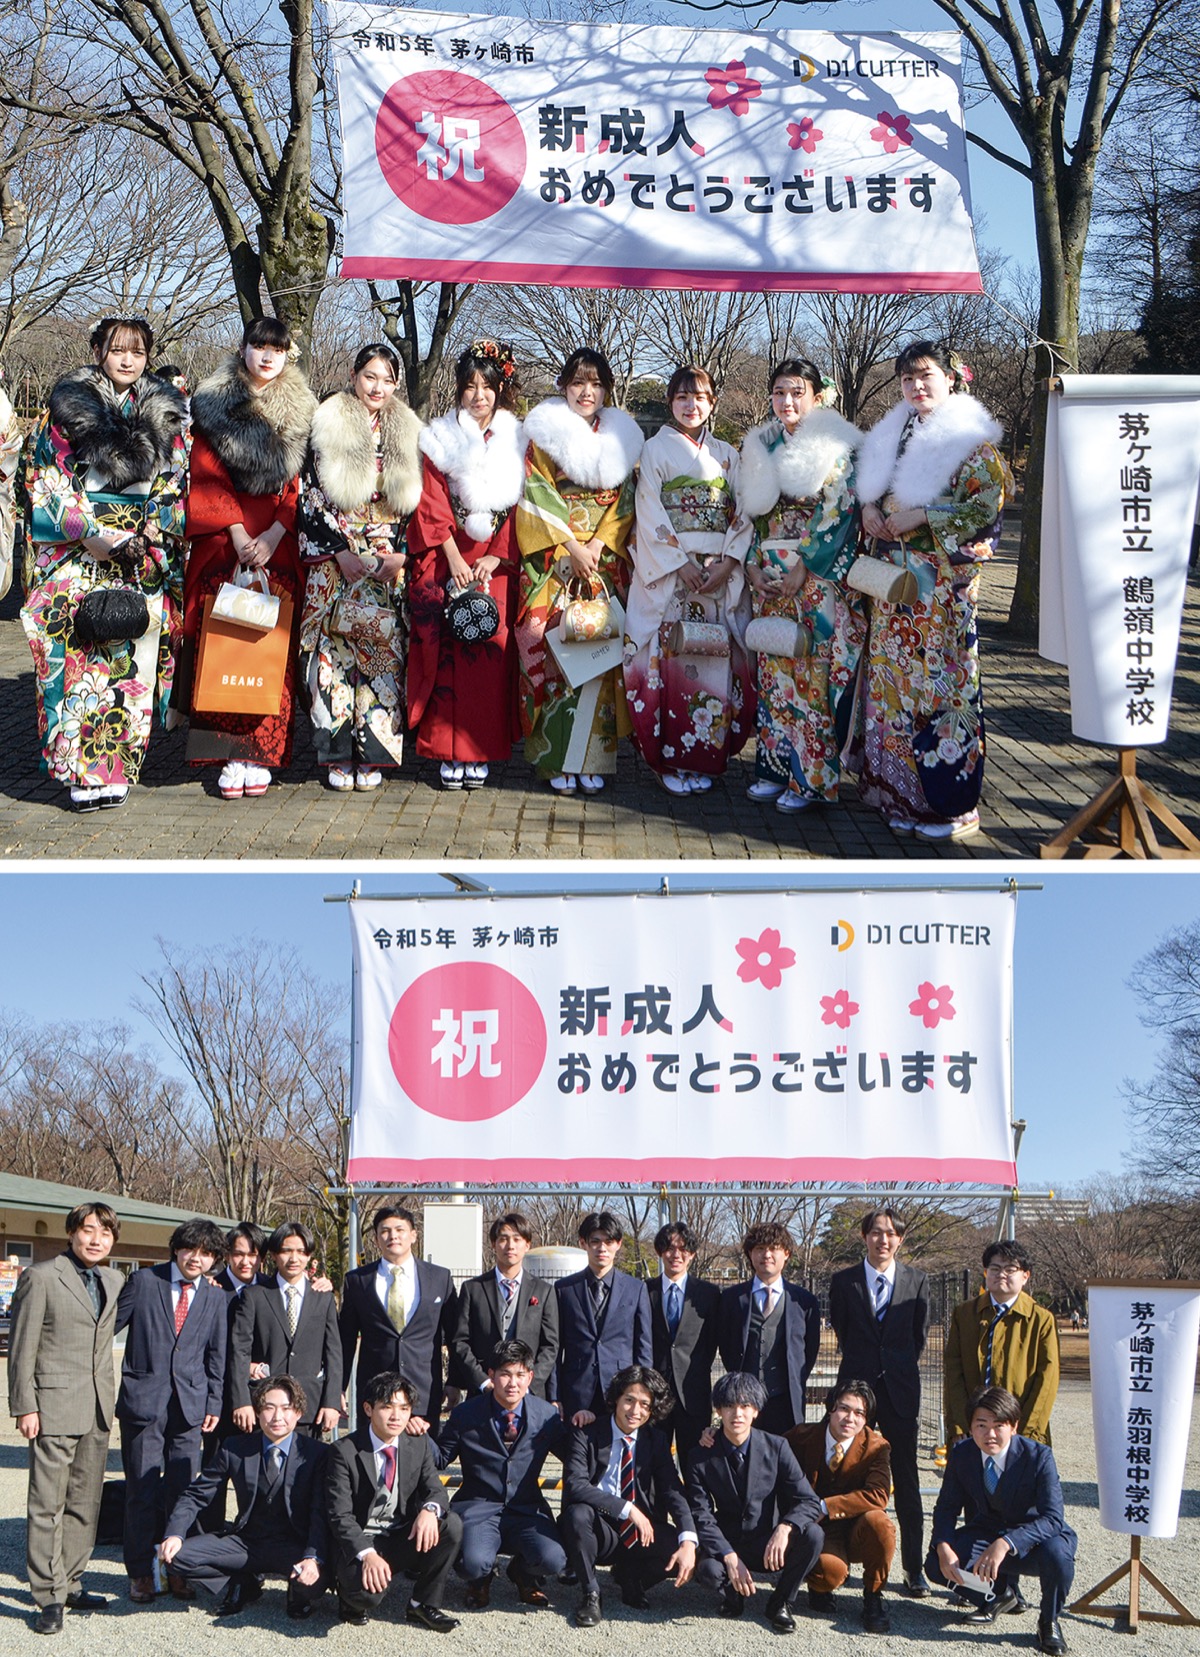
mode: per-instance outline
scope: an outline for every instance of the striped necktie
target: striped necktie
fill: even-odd
[[[622,1501],[636,1504],[636,1484],[633,1457],[629,1440],[622,1437],[620,1469],[620,1488]],[[638,1536],[636,1527],[629,1518],[622,1523],[620,1530],[620,1541],[625,1548],[632,1548],[637,1544]]]
[[[998,1326],[1010,1309],[1006,1306],[1000,1306],[995,1312],[986,1334],[982,1380],[983,1386],[989,1386],[993,1384],[993,1350],[995,1334]]]
[[[883,1274],[877,1274],[874,1297],[875,1303],[875,1317],[881,1322],[886,1312],[889,1298],[887,1279]]]

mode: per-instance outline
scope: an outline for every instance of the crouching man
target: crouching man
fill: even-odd
[[[337,1577],[341,1621],[364,1627],[398,1571],[416,1576],[405,1620],[438,1633],[450,1632],[458,1623],[441,1610],[448,1578],[462,1541],[462,1520],[448,1509],[428,1436],[407,1432],[419,1395],[416,1385],[393,1371],[373,1376],[362,1389],[363,1425],[328,1450],[327,1511]]]
[[[232,1617],[261,1596],[263,1575],[286,1577],[288,1616],[307,1619],[329,1581],[323,1483],[326,1446],[297,1432],[306,1410],[305,1391],[294,1378],[286,1374],[260,1381],[253,1393],[257,1430],[225,1439],[211,1460],[174,1505],[159,1552],[163,1565],[189,1585],[197,1584],[220,1599],[217,1616]],[[228,1480],[238,1501],[236,1517],[223,1534],[187,1534]]]

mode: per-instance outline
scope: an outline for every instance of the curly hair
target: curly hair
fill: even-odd
[[[673,1409],[674,1400],[668,1383],[658,1371],[645,1365],[634,1364],[617,1372],[604,1393],[605,1406],[613,1410],[622,1395],[634,1386],[641,1386],[651,1395],[651,1421],[656,1424],[662,1422]]]

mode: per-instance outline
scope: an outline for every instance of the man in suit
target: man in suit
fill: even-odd
[[[1036,1304],[1026,1290],[1031,1274],[1031,1259],[1020,1242],[1004,1240],[990,1243],[983,1251],[985,1286],[981,1294],[953,1310],[946,1342],[944,1372],[944,1407],[947,1432],[958,1437],[969,1431],[968,1401],[979,1387],[1000,1386],[1013,1393],[1019,1402],[1023,1436],[1045,1444],[1050,1444],[1050,1418],[1059,1383],[1059,1346],[1054,1314]]]
[[[417,1258],[413,1252],[417,1237],[416,1217],[405,1208],[385,1207],[374,1217],[374,1236],[380,1257],[377,1263],[358,1266],[344,1280],[340,1325],[343,1354],[342,1374],[347,1383],[358,1350],[356,1418],[361,1416],[368,1383],[374,1375],[385,1372],[405,1374],[415,1388],[410,1432],[437,1432],[444,1395],[443,1347],[450,1343],[457,1320],[457,1300],[450,1271]]]
[[[925,1569],[937,1582],[958,1585],[960,1596],[979,1605],[969,1621],[988,1625],[1000,1614],[1021,1609],[1018,1580],[1022,1573],[1040,1577],[1041,1599],[1037,1639],[1041,1652],[1060,1657],[1068,1650],[1057,1619],[1072,1586],[1077,1536],[1065,1522],[1060,1482],[1051,1449],[1019,1434],[1019,1402],[1011,1392],[995,1386],[980,1389],[971,1397],[968,1414],[969,1436],[952,1447],[932,1520],[932,1543]],[[961,1582],[964,1568],[992,1585],[994,1597],[986,1601]]]
[[[692,1274],[691,1269],[697,1250],[697,1239],[686,1224],[675,1222],[660,1228],[653,1245],[662,1263],[662,1275],[648,1284],[655,1369],[667,1379],[675,1404],[668,1422],[681,1468],[712,1419],[712,1370],[717,1348],[720,1289]]]
[[[551,1604],[542,1585],[545,1577],[558,1575],[567,1564],[551,1512],[538,1483],[548,1454],[560,1455],[567,1430],[555,1406],[533,1395],[534,1353],[524,1342],[514,1339],[500,1342],[489,1359],[488,1388],[469,1397],[452,1411],[434,1453],[441,1470],[457,1458],[462,1470],[461,1486],[452,1499],[451,1509],[463,1522],[462,1550],[455,1571],[467,1581],[466,1605],[478,1611],[488,1607],[497,1557],[502,1551],[511,1555],[508,1573],[522,1604],[538,1610]]]
[[[247,1287],[239,1297],[232,1328],[230,1366],[235,1426],[243,1432],[253,1431],[255,1416],[250,1400],[250,1375],[292,1375],[298,1380],[307,1402],[301,1423],[314,1437],[337,1428],[342,1390],[342,1351],[337,1309],[333,1295],[315,1293],[307,1275],[314,1245],[308,1229],[296,1221],[284,1221],[272,1234],[265,1247],[277,1270],[267,1284]]]
[[[524,1268],[524,1258],[532,1243],[532,1225],[522,1213],[510,1212],[491,1223],[489,1238],[495,1257],[494,1269],[468,1281],[459,1291],[457,1321],[451,1344],[451,1381],[468,1393],[488,1388],[488,1370],[492,1354],[499,1343],[514,1340],[524,1343],[534,1355],[532,1390],[537,1397],[544,1398],[558,1351],[558,1309],[554,1287]]]
[[[818,1565],[808,1578],[808,1607],[819,1612],[832,1612],[835,1591],[845,1582],[851,1562],[863,1565],[863,1627],[867,1633],[888,1633],[891,1625],[882,1599],[895,1549],[895,1528],[886,1511],[891,1485],[889,1446],[883,1436],[870,1426],[876,1404],[874,1393],[866,1381],[850,1380],[836,1384],[826,1396],[826,1415],[822,1422],[794,1427],[786,1438],[821,1505],[824,1540]]]
[[[441,1610],[447,1581],[462,1540],[462,1520],[448,1509],[435,1461],[432,1441],[426,1434],[407,1431],[420,1390],[398,1373],[377,1373],[366,1383],[362,1425],[329,1449],[326,1474],[327,1514],[337,1575],[341,1621],[364,1627],[398,1571],[416,1577],[412,1597],[405,1620],[435,1632],[450,1632],[458,1623]]]
[[[138,1605],[154,1599],[153,1562],[166,1515],[200,1468],[203,1432],[213,1432],[219,1420],[223,1395],[226,1351],[226,1301],[208,1278],[224,1251],[224,1236],[214,1223],[197,1217],[176,1227],[170,1241],[171,1263],[132,1273],[118,1298],[116,1330],[128,1329],[116,1414],[121,1426],[121,1452],[125,1474],[124,1555],[130,1599]],[[194,1590],[177,1578],[171,1589],[181,1598],[194,1598]]]
[[[921,1394],[919,1366],[929,1322],[929,1289],[926,1274],[897,1260],[907,1227],[903,1217],[887,1206],[866,1213],[859,1226],[866,1250],[863,1263],[835,1273],[830,1283],[829,1318],[841,1348],[838,1382],[859,1376],[872,1386],[876,1400],[875,1425],[890,1447],[896,1516],[900,1531],[903,1592],[920,1598],[928,1591],[922,1572],[924,1553],[923,1514],[917,1459],[917,1444]]]
[[[163,1564],[173,1573],[221,1598],[217,1616],[234,1616],[261,1594],[260,1576],[273,1575],[287,1578],[287,1614],[305,1620],[328,1584],[324,1486],[325,1446],[298,1432],[307,1407],[303,1388],[293,1376],[282,1374],[256,1383],[253,1406],[258,1429],[230,1437],[174,1505],[159,1552]],[[210,1504],[213,1492],[231,1482],[238,1505],[235,1519],[222,1535],[188,1533]]]
[[[743,1252],[754,1274],[749,1280],[722,1291],[718,1327],[720,1356],[727,1373],[749,1373],[761,1382],[767,1394],[758,1430],[783,1434],[805,1418],[805,1381],[817,1357],[822,1327],[817,1299],[799,1284],[785,1282],[783,1274],[794,1247],[790,1232],[780,1223],[766,1222],[750,1227],[743,1240]]]
[[[619,1220],[608,1211],[587,1214],[579,1225],[579,1239],[588,1253],[589,1266],[557,1283],[560,1343],[555,1379],[556,1397],[565,1420],[581,1426],[601,1412],[606,1391],[616,1373],[634,1363],[653,1368],[650,1310],[645,1284],[615,1267],[624,1235]]]
[[[795,1632],[793,1602],[800,1585],[816,1566],[824,1543],[820,1504],[786,1441],[755,1427],[767,1400],[763,1384],[753,1375],[733,1372],[722,1376],[713,1389],[713,1402],[722,1424],[709,1446],[702,1445],[691,1458],[685,1491],[699,1537],[698,1582],[720,1588],[720,1615],[739,1618],[757,1587],[752,1573],[757,1570],[780,1574],[764,1608],[768,1622],[780,1635]]]
[[[561,1530],[570,1563],[580,1583],[581,1597],[575,1616],[576,1626],[591,1627],[603,1620],[596,1565],[609,1561],[626,1606],[648,1609],[647,1590],[674,1573],[676,1588],[688,1583],[695,1569],[697,1536],[667,1437],[657,1426],[672,1410],[671,1392],[664,1378],[653,1369],[635,1364],[618,1372],[607,1388],[605,1415],[572,1430],[565,1454]]]
[[[38,1633],[55,1634],[62,1629],[64,1605],[77,1612],[102,1609],[108,1599],[82,1589],[81,1581],[94,1545],[115,1397],[112,1345],[122,1276],[104,1265],[120,1233],[120,1222],[108,1204],[93,1201],[75,1206],[66,1219],[67,1252],[22,1272],[14,1294],[8,1361],[9,1406],[19,1432],[29,1443],[26,1562],[31,1594],[37,1610],[32,1625]]]

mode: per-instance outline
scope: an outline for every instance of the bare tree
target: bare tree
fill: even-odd
[[[1128,984],[1142,1006],[1140,1020],[1145,1027],[1159,1033],[1162,1043],[1152,1076],[1147,1081],[1125,1080],[1124,1087],[1130,1118],[1138,1132],[1135,1164],[1148,1179],[1200,1194],[1200,922],[1174,930],[1135,965]]]

